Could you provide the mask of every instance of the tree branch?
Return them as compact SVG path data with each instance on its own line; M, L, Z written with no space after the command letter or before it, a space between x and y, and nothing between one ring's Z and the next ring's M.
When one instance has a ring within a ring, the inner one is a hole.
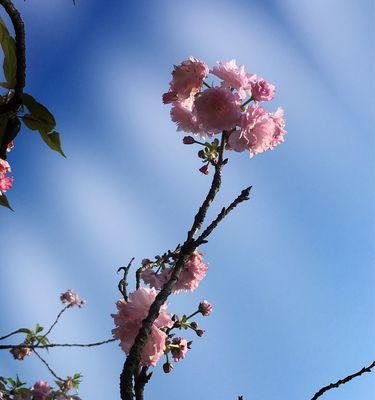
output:
M63 381L63 379L58 376L52 369L47 362L47 361L42 358L37 351L34 350L35 355L38 357L47 368L52 375L57 379L61 381Z
M13 4L10 0L0 0L0 3L9 16L14 28L15 35L16 53L17 62L16 71L16 84L14 88L14 94L8 102L0 105L0 115L10 111L12 112L16 112L22 103L23 88L25 87L26 75L26 66L25 43L25 33L24 24L20 14Z
M24 333L20 331L20 329L17 330L12 332L4 336L0 337L0 341L17 334Z
M185 242L182 246L178 255L176 263L172 270L171 277L158 294L150 307L148 315L142 324L142 326L138 333L126 359L120 378L120 391L122 400L134 400L133 383L133 379L141 357L141 353L149 336L152 325L158 316L161 308L171 293L173 285L178 281L182 269L187 259L197 249L197 244L194 240L195 235L201 227L206 215L207 211L219 190L221 185L221 171L224 164L223 156L227 133L223 132L219 149L218 161L215 165L215 173L208 193L200 208L195 216L194 221Z
M236 208L236 206L244 201L247 201L249 198L250 191L252 187L251 186L241 191L241 193L227 208L223 207L223 208L217 217L204 231L197 239L196 241L197 245L198 246L204 243L206 238L209 236L218 225L232 210Z
M93 347L98 346L112 342L116 341L118 339L109 339L100 342L96 342L87 344L55 344L51 343L44 345L27 345L23 344L15 345L0 345L0 350L10 349L17 348L24 348L26 347L32 349L38 348L39 349L44 349L58 347Z
M361 370L354 373L345 377L345 378L341 379L334 383L332 383L324 387L323 387L317 392L315 394L311 399L312 400L316 400L320 397L326 392L334 388L338 388L339 386L344 384L348 382L357 377L358 377L367 372L371 372L371 369L375 367L375 361L373 361L369 366L365 367L364 366Z

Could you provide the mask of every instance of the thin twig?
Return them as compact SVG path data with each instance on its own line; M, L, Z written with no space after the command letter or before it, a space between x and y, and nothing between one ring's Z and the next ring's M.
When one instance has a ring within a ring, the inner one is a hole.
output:
M196 241L198 245L202 244L206 241L205 240L213 231L218 225L232 210L236 208L236 206L243 202L248 200L249 198L250 191L252 187L251 186L241 191L243 192L226 208L224 207L218 215L216 219L211 223L197 239Z
M98 346L112 342L116 341L118 339L108 339L104 341L85 344L57 344L51 343L44 345L29 345L25 346L25 344L13 345L0 345L0 350L1 350L25 347L32 349L38 348L40 349L44 349L58 347L91 347Z
M69 305L67 305L59 312L55 320L46 333L38 340L37 345L41 343L43 339L47 337L48 335L56 325L58 322L63 313L71 306Z
M128 285L127 278L129 270L135 258L136 257L132 257L127 266L128 267L120 267L117 271L117 273L123 270L124 272L123 278L119 281L118 288L119 290L122 294L126 303L128 300L128 294L127 287Z
M326 392L334 388L338 388L339 386L344 384L350 381L354 378L358 377L367 372L371 372L372 368L374 368L375 366L375 361L373 361L369 366L365 367L364 367L360 370L352 374L345 377L345 378L341 379L334 383L332 383L324 387L323 387L317 392L315 394L311 399L312 400L316 400L320 397Z
M20 329L17 330L12 332L4 336L0 337L0 341L12 336L16 334L22 333L24 333L20 331Z
M63 381L63 379L58 376L52 369L49 365L46 360L43 359L37 351L33 350L35 354L42 362L47 368L52 375L57 379L61 381Z

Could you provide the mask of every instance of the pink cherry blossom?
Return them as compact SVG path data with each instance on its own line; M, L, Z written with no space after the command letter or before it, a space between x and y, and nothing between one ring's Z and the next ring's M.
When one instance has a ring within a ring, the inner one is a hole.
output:
M286 132L284 128L285 124L283 111L280 107L274 114L268 112L258 105L251 105L241 117L241 130L233 132L228 139L228 143L231 149L241 152L246 149L250 151L251 156L261 153L267 150L272 149L284 141L284 136Z
M51 393L51 389L48 383L44 381L40 380L41 381L36 382L32 388L30 390L33 396L33 399L38 400L45 400Z
M171 289L174 294L183 291L193 291L198 287L201 280L205 277L208 265L202 261L203 256L201 252L195 251L185 263L178 280ZM165 268L156 274L152 269L148 269L142 273L141 277L144 282L159 291L169 279L171 274L171 268Z
M200 130L195 113L193 110L193 99L194 98L190 97L183 101L177 101L173 103L170 113L172 121L176 123L178 128L176 129L179 131L191 132L196 134L200 133Z
M198 309L200 313L204 316L208 316L212 312L213 308L211 304L208 301L204 300L199 305Z
M5 192L9 191L8 190L12 188L14 179L13 177L5 176L1 177L0 175L0 192L6 193Z
M186 339L179 337L173 339L172 344L171 351L174 361L178 361L184 358L188 350L188 344Z
M130 294L128 302L124 300L119 300L116 304L118 311L116 314L112 314L116 328L112 329L113 337L120 340L120 346L125 353L128 354L134 342L136 336L142 325L142 322L147 316L151 305L155 299L157 293L155 289L150 289L142 287ZM160 310L159 316L154 322L151 328L151 332L142 353L141 360L142 364L155 366L162 355L165 348L165 343L167 336L161 328L172 327L173 323L171 317L166 311L167 306L163 305Z
M216 133L225 130L230 130L239 124L241 115L240 104L240 99L238 94L234 93L229 89L225 87L214 87L206 90L195 100L193 112L195 111L197 120L198 123L203 132L212 133Z
M178 280L172 289L173 293L177 293L181 291L194 291L198 287L200 282L205 276L209 265L202 261L203 255L201 252L195 251L189 258L186 262L182 270Z
M269 101L273 99L275 92L275 86L264 80L264 79L260 78L251 83L251 92L252 98L256 101Z
M175 66L172 75L172 80L170 83L170 90L163 95L163 103L170 103L179 100L181 101L187 99L198 92L202 86L203 82L209 71L207 65L201 61L192 57L182 62L179 66Z
M248 77L245 71L245 67L243 65L238 67L235 60L231 60L227 62L218 62L218 66L213 67L210 72L218 77L223 80L223 85L229 88L233 88L237 89L241 99L244 99L246 96L246 88L248 85Z
M13 177L7 175L11 170L10 166L8 162L0 158L0 195L2 192L4 193L10 189L12 188L13 182Z
M85 301L80 299L79 296L70 289L67 289L69 290L65 292L60 295L60 299L63 304L67 304L69 308L70 307L77 306L81 308L87 302Z

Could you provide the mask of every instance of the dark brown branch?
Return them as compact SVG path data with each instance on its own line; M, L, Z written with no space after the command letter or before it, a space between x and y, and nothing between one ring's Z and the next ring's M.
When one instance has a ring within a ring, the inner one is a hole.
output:
M47 368L52 375L57 379L61 381L63 381L63 379L58 376L52 369L49 365L46 360L42 359L44 358L40 356L38 352L34 350L35 355L38 357Z
M209 191L206 197L194 219L194 222L192 227L188 233L187 241L193 240L195 235L201 227L201 226L204 221L207 212L211 204L219 190L221 185L221 173L223 165L223 156L226 138L226 134L223 132L219 151L219 155L218 160L215 166L215 171L212 183Z
M118 287L123 296L125 301L128 301L128 294L127 287L128 285L127 278L129 270L135 258L136 257L132 257L127 266L128 267L121 267L116 271L119 272L123 269L124 273L123 277L119 282Z
M140 372L135 379L135 383L134 387L135 395L136 400L144 400L144 390L145 386L148 382L152 376L152 372L148 373L147 374L148 367L145 366L141 368Z
M358 377L367 372L371 372L372 368L374 368L375 366L375 361L373 361L369 366L365 367L364 366L361 370L354 373L345 377L345 378L341 379L334 383L332 383L324 387L323 387L317 392L315 394L311 399L312 400L316 400L320 397L326 392L334 388L338 388L339 386L344 384L348 382L357 377Z
M44 349L58 347L93 347L98 346L112 342L116 341L118 339L108 339L108 340L86 344L55 344L51 343L44 345L27 345L23 344L15 345L0 345L0 350L10 349L17 348L22 348L26 347L32 349L38 348L40 349Z
M224 207L218 215L216 219L210 224L196 240L197 246L198 246L204 243L206 238L209 236L218 225L232 210L236 208L236 206L245 201L249 200L250 191L252 187L251 186L241 191L243 192L226 208Z
M22 103L23 89L25 87L26 75L26 66L25 43L25 33L24 24L20 14L13 4L10 0L0 0L0 3L8 14L13 25L15 34L16 54L17 63L16 68L16 84L14 88L14 94L10 100L4 104L0 105L0 114L8 112L16 112Z
M142 326L138 333L126 359L120 378L120 391L122 400L134 400L133 383L133 377L138 366L142 351L149 336L152 325L158 316L161 308L171 293L173 285L178 281L182 269L188 257L196 250L197 246L194 240L194 236L201 227L206 215L208 209L219 190L221 185L221 171L224 164L223 160L223 156L226 139L226 134L223 132L219 149L218 161L215 166L215 173L208 193L200 208L195 216L193 224L188 234L185 242L181 248L176 262L172 270L171 277L158 294L150 307L148 315L142 324Z
M45 338L48 336L48 335L56 325L58 322L63 313L71 306L69 305L67 305L59 312L55 320L46 333L38 340L37 345Z
M4 336L0 337L0 341L17 334L24 333L22 332L18 329L18 330L12 332Z

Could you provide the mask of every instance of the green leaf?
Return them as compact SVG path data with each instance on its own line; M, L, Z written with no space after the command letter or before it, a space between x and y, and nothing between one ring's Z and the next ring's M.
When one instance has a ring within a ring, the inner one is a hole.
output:
M66 158L66 156L63 151L62 148L61 142L60 135L57 131L54 131L46 135L44 132L40 132L41 136L45 142L52 150L56 151Z
M21 333L32 334L32 331L26 328L22 328L17 331Z
M0 196L0 206L6 207L7 208L13 211L14 211L9 202L5 194L0 192L1 193Z
M3 20L0 17L0 40L2 49L4 53L4 60L3 65L4 75L10 88L15 88L16 83L17 60L16 55L15 40L11 37L7 28Z
M39 333L39 332L43 331L44 328L43 327L38 324L40 323L37 323L35 329L35 333Z
M39 120L42 124L44 129L47 133L54 129L56 125L55 119L51 112L43 105L35 100L33 96L23 93L23 104L26 106L30 113L32 118L35 120Z

